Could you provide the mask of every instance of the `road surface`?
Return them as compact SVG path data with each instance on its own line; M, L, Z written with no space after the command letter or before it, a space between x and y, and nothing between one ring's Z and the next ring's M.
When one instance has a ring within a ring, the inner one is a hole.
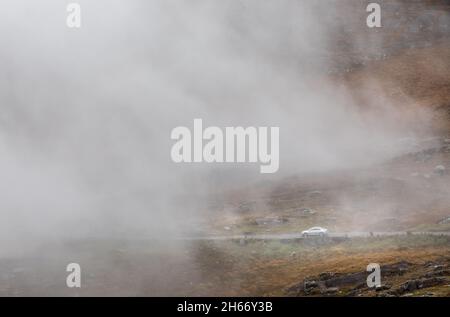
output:
M308 239L321 238L319 237L303 237L299 231L295 233L269 234L226 235L216 235L194 236L179 237L176 239L187 240L239 240L243 239L258 240L287 240ZM407 235L408 232L400 231L395 232L351 232L329 233L328 236L330 238L345 238L386 236L396 236ZM410 232L408 233L414 235L425 235L450 236L450 232Z

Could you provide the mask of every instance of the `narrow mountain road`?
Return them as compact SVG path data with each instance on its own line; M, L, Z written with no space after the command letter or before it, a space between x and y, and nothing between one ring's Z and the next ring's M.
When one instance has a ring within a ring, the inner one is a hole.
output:
M304 237L301 233L297 232L295 233L271 234L258 234L236 235L215 235L195 236L177 237L176 240L239 240L243 239L256 240L286 240L309 239L319 239L322 237L313 237L315 236ZM347 238L366 237L389 236L400 236L409 234L414 235L423 235L446 236L450 236L450 232L410 232L399 231L395 232L343 232L329 233L327 237L332 239Z

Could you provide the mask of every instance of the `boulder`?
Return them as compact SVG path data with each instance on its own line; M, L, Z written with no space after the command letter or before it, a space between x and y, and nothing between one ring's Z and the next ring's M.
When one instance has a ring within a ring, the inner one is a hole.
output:
M439 221L438 224L445 224L450 223L450 216L445 218L444 218Z
M329 287L331 288L326 288L322 290L321 289L321 294L326 295L334 295L338 293L339 292L339 288L335 287Z
M380 291L389 290L392 286L388 284L383 285L377 286L376 286L375 290L378 292Z
M409 280L403 284L402 284L398 290L398 293L402 294L406 292L412 292L416 290L435 286L445 284L448 280L444 277L432 277L428 278L422 278L413 280Z
M439 175L441 175L441 176L445 174L446 170L445 166L441 165L437 165L434 169L434 172Z

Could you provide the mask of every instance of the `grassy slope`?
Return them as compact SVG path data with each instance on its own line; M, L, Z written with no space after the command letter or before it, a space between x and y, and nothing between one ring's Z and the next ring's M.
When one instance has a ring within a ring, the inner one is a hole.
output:
M264 295L277 296L286 294L286 287L301 282L305 277L331 271L345 273L363 271L369 263L389 264L403 260L413 263L420 264L446 256L450 256L449 237L414 237L367 239L355 239L342 243L326 245L306 245L302 243L260 242L251 242L245 245L240 245L235 242L206 243L201 246L199 253L202 257L199 261L204 273L204 281L197 284L195 288L195 294L224 294L230 296L259 296ZM401 284L413 275L408 274L403 277L388 281L395 285Z

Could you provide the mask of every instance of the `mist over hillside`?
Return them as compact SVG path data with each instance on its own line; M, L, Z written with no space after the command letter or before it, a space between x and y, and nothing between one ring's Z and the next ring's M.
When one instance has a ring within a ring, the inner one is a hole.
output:
M414 101L420 98L412 93L394 99L384 86L384 77L364 75L363 80L351 79L353 73L368 65L375 65L373 75L378 71L377 62L399 55L408 47L427 48L430 44L421 38L394 36L397 28L396 13L408 12L414 5L439 14L439 20L430 26L424 16L410 21L411 34L416 34L414 27L435 34L430 41L448 44L449 12L444 1L417 2L391 1L385 27L380 30L365 27L365 5L349 1L188 1L79 1L82 8L82 28L76 30L65 27L65 4L55 0L29 1L17 0L5 2L0 13L0 100L1 104L0 123L0 216L1 253L17 252L47 241L94 236L163 236L190 230L189 218L195 223L209 204L206 198L243 185L276 181L288 176L369 166L400 155L406 150L396 144L401 138L432 134L433 112ZM267 176L259 176L256 165L174 164L170 158L170 131L177 126L192 126L193 118L202 118L207 126L280 126L280 172ZM346 80L355 80L365 87L355 92ZM449 56L437 56L428 63L442 65Z

